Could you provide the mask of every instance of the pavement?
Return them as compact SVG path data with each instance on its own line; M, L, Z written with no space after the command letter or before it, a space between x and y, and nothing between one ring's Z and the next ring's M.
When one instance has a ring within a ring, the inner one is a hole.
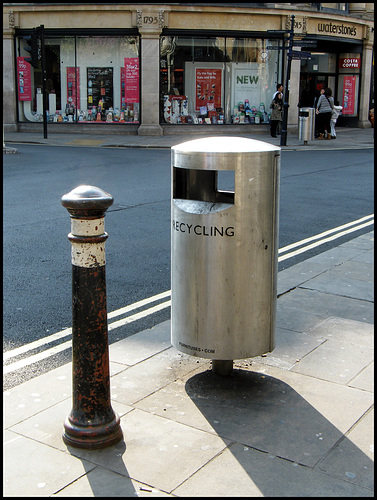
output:
M72 407L72 364L68 363L4 392L4 437L3 496L78 496L243 497L370 497L374 496L374 395L373 380L374 288L373 284L374 235L371 231L278 273L276 347L272 353L246 360L235 360L232 376L222 377L212 372L211 361L182 354L170 345L170 320L110 345L111 403L120 418L124 440L103 450L85 450L65 445L62 439L63 423ZM339 131L339 139L305 147L331 147L352 138L348 145L372 147L372 130L362 130L359 135L347 129ZM185 141L179 136L169 137L152 138L132 137L103 138L104 148L108 141L137 141L150 146L156 140L164 147ZM51 135L50 143L66 144L75 139ZM5 134L5 142L10 143L10 134Z
M266 126L254 129L252 133L248 132L244 133L234 132L233 128L225 126L217 129L210 128L210 132L205 132L205 125L189 129L195 133L185 133L185 126L176 125L174 134L165 133L161 136L147 136L115 133L111 134L95 133L91 134L73 133L55 133L53 125L48 126L46 140L43 136L42 124L39 132L4 132L4 138L5 148L3 148L4 153L17 152L17 145L22 143L51 145L56 146L103 147L168 148L187 141L212 135L237 136L251 138L267 142L280 147L280 135L276 138L271 137ZM370 148L374 147L374 128L363 129L357 128L338 127L336 130L337 136L335 140L322 140L316 139L305 143L298 139L298 134L288 133L286 142L286 146L282 146L282 150L316 150ZM169 129L164 128L164 132Z

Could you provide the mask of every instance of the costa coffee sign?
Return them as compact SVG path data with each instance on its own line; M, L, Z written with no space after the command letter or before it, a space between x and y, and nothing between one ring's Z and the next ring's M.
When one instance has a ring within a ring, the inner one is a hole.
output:
M360 68L360 58L355 58L339 58L339 68Z

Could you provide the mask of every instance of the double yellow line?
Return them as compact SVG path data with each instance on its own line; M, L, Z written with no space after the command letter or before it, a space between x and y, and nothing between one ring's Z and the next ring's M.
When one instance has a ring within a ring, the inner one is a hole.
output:
M295 256L316 247L366 227L374 224L374 213L349 223L337 227L279 249L278 254L279 254L278 261L280 262ZM108 330L110 331L148 316L171 306L171 302L170 298L171 290L164 292L142 300L109 313L108 314L108 321L119 316L123 316L135 310L149 305L167 298L170 299L136 313L108 323ZM7 374L47 358L65 350L71 347L72 343L71 339L60 344L33 355L26 357L5 365L3 368L3 374ZM67 328L56 333L33 342L5 352L2 359L5 363L9 360L62 338L67 337L72 335L72 328Z

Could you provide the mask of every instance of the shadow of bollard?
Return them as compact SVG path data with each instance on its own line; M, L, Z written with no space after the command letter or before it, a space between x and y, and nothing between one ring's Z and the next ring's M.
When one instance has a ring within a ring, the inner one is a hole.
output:
M92 450L79 449L76 447L66 446L71 455L76 456L82 460L83 467L87 469L86 474L73 484L68 486L61 492L60 496L83 496L106 497L111 496L128 497L137 496L137 491L129 475L126 467L121 457L126 453L126 445L122 440L109 448ZM99 464L94 469L92 463ZM107 467L100 466L105 462ZM88 467L88 463L92 464Z

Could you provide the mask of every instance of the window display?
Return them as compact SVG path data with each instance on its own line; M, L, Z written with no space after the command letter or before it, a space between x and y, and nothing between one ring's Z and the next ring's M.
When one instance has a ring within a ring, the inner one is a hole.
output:
M162 37L160 48L161 57L160 64L160 85L162 93L162 122L173 124L251 124L269 124L269 109L265 104L271 101L278 78L278 51L267 50L265 46L278 43L270 40L242 38L201 38L173 37Z
M341 53L339 59L338 68L339 66L339 73L337 94L340 106L343 106L342 112L342 116L353 117L357 116L358 109L359 80L361 68L361 53Z
M138 37L117 36L119 37L73 36L68 37L45 39L46 53L48 107L48 122L115 123L139 123L140 82ZM41 68L31 68L30 64L22 63L28 67L20 68L24 57L19 57L18 97L20 121L43 121L43 112L41 104L42 80ZM21 54L25 41L19 38L19 50Z

